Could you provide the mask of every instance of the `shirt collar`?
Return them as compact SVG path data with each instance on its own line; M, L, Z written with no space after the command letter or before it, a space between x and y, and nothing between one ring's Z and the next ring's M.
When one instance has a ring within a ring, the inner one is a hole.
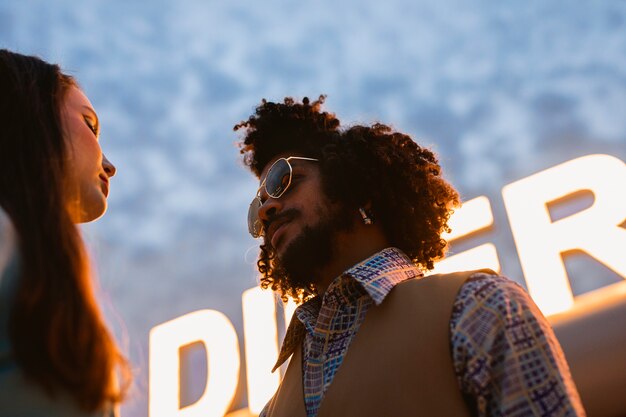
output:
M334 280L322 297L318 296L304 303L296 309L286 333L278 359L272 371L276 369L289 358L297 347L301 344L306 332L313 333L320 310L324 307L332 307L336 305L353 301L365 293L371 298L376 305L380 305L392 289L398 284L408 279L422 277L422 272L401 249L390 247L379 252L350 268Z
M359 283L375 303L376 305L380 305L391 290L396 285L408 279L419 277L423 275L419 268L415 265L407 255L399 249L391 247L383 250L347 270L343 275L351 277Z

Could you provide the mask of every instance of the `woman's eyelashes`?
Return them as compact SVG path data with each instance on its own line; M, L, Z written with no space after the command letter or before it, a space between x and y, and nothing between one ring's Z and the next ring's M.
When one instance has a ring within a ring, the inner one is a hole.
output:
M93 121L89 116L83 116L84 120L87 125L97 138L99 135L99 127L96 122L95 124Z

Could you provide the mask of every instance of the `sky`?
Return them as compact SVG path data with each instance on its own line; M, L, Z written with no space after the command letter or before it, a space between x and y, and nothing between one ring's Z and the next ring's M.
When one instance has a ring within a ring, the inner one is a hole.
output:
M236 144L240 137L232 127L249 116L262 99L327 95L325 108L335 113L344 125L384 122L438 152L446 177L458 188L465 201L484 194L491 200L496 224L488 237L498 245L504 273L523 284L523 278L500 193L505 185L571 159L600 152L626 160L626 3L605 1L578 2L417 0L296 2L283 0L253 1L162 0L142 1L0 0L0 47L43 57L76 77L98 112L102 126L101 145L118 170L111 184L108 212L101 220L83 227L98 278L99 298L113 329L132 362L137 380L129 402L123 407L124 416L147 416L147 379L148 331L158 324L204 307L224 312L242 337L241 293L257 284L255 265L258 243L247 234L246 211L258 185L243 165ZM573 258L568 265L576 295L622 279L586 258ZM241 386L233 408L245 406L245 386Z

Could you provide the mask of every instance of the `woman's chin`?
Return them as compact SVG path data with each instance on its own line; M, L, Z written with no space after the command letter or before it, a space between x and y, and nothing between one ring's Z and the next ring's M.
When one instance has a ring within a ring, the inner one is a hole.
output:
M98 204L93 204L87 207L83 207L79 210L72 212L71 210L70 213L73 222L77 224L82 223L88 223L96 220L103 216L107 208L107 204L106 199L102 199Z

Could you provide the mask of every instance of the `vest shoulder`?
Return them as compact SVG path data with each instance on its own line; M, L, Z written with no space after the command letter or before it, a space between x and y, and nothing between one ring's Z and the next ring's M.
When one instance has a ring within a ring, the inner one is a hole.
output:
M461 286L469 279L479 274L482 275L498 276L495 272L489 269L479 269L481 270L461 271L452 273L428 275L424 277L409 279L397 285L393 290L400 292L425 291L429 289L435 290L449 288L457 288Z
M484 269L480 269L464 271L461 271L450 273L435 274L424 277L423 279L431 278L440 279L451 279L457 277L465 277L466 279L473 276L477 274L492 275L497 276L498 274L494 271L485 267Z
M396 285L382 303L391 308L399 308L403 310L407 309L411 310L428 308L427 306L440 304L445 305L449 304L451 306L460 290L467 281L472 277L478 274L487 274L497 276L493 271L485 270L477 270L473 271L465 271L446 274L441 274L431 275L424 277L410 279Z

